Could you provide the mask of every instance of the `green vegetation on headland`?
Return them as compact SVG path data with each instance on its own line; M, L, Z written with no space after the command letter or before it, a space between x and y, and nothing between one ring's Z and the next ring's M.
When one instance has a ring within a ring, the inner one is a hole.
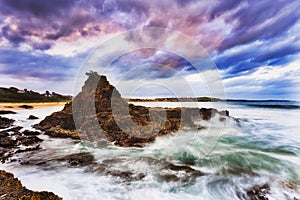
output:
M40 94L40 93L25 89L23 90L13 87L8 88L4 88L0 87L0 102L21 103L31 103L52 102L67 102L72 100L72 96L64 95L59 94L54 92L50 93L49 91L44 92L46 93Z

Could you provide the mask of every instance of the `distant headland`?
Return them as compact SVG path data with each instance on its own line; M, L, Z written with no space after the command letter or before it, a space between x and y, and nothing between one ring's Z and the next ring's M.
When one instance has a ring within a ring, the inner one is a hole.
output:
M64 95L53 92L45 91L45 93L39 93L31 90L23 89L19 89L14 87L6 88L0 87L0 103L33 103L54 102L67 102L71 101L72 97L73 96L68 95Z

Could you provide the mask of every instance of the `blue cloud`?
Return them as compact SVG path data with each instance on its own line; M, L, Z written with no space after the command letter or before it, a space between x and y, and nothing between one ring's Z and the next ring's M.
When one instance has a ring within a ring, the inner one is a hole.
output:
M283 34L289 30L299 19L300 9L299 11L300 2L296 0L288 0L284 1L281 1L274 3L274 1L261 1L253 3L249 3L245 6L238 10L234 15L230 16L227 20L231 22L236 21L238 22L231 34L222 43L219 47L219 50L224 50L239 45L250 43L255 41L259 39L269 39ZM244 1L245 4L248 1Z
M224 78L235 76L243 75L254 72L261 66L276 66L288 64L294 61L297 57L300 51L300 47L297 43L300 41L300 37L295 37L295 33L291 32L293 33L288 34L284 34L280 36L267 40L259 40L249 44L236 46L215 55L213 58L218 68L222 70L226 70L227 73ZM283 41L288 38L289 40L291 41L286 40L286 42ZM290 39L289 38L293 38L295 39Z
M53 56L42 53L34 54L27 52L9 49L0 49L0 61L2 68L0 66L0 73L3 74L12 75L21 79L25 77L32 77L39 78L45 80L58 80L62 81L69 78L74 77L77 69L78 69L78 64L79 58L69 58L57 56Z

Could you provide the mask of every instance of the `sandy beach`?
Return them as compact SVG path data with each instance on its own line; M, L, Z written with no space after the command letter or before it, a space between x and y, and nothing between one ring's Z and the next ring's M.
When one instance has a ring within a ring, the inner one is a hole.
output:
M0 103L0 109L3 110L8 110L12 109L14 110L19 109L23 109L25 108L21 108L18 106L26 105L34 107L32 108L35 109L33 108L49 107L62 106L66 104L67 103L69 102L44 102L42 103Z

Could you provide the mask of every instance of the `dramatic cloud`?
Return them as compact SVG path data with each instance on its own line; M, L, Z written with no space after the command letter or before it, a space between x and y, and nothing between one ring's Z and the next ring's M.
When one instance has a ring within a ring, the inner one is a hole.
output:
M230 86L226 94L234 95L243 90L238 81L231 81L236 79L247 80L249 84L253 81L244 78L256 76L263 69L273 70L282 68L292 70L292 68L283 68L294 63L298 63L300 50L300 2L296 0L282 0L278 1L266 0L262 1L236 0L219 0L205 1L187 0L165 1L157 0L149 1L129 0L125 1L119 0L54 0L50 1L30 0L0 0L0 77L10 77L9 80L30 78L45 79L51 81L58 80L62 81L74 78L84 57L98 44L118 33L136 28L151 27L166 28L181 32L191 38L204 48L215 62L222 75L225 83ZM133 70L127 78L132 79L139 77L146 79L167 79L176 76L176 71L187 76L194 75L196 72L189 62L180 56L171 53L148 49L121 56L113 62L111 71L113 75L118 76L136 66L142 66ZM270 96L280 93L271 88L281 88L281 94L290 93L295 82L278 77L258 86ZM150 37L153 43L170 44L174 50L179 48L182 41L174 39L170 43L170 38L157 34ZM212 65L203 58L194 58L194 61L201 64L204 72L211 69ZM104 49L103 53L109 52L107 59L116 58L118 51L118 43L114 49ZM125 40L129 44L142 42L138 35L133 34ZM246 87L258 87L255 83ZM298 69L300 65L291 65ZM190 54L197 53L190 49ZM254 95L262 95L260 92Z
M223 81L227 93L231 93L230 94L232 98L237 98L260 99L299 99L300 87L300 66L299 68L300 61L286 66L276 66L278 67L263 66L252 74L245 76L241 76L229 78Z
M240 45L225 51L215 56L215 61L219 69L227 69L227 76L236 76L240 73L251 72L255 71L259 67L264 65L275 66L289 63L296 59L296 55L300 52L299 38L289 37L292 39L285 39L284 36L278 39L274 39L267 41L257 41L253 43L245 45Z
M237 45L246 44L255 41L259 39L269 39L277 36L284 33L298 21L300 12L299 9L300 4L299 1L289 1L281 1L274 3L270 1L249 2L245 1L243 5L234 14L226 19L231 23L236 22L232 32L231 33L228 38L225 39L220 46L219 49L224 50L233 47Z
M173 53L147 48L149 49L142 49L132 52L130 52L119 57L111 63L110 68L114 74L118 74L123 77L127 79L146 79L165 78L169 78L182 71L197 71L187 60L180 56ZM123 73L127 73L126 77Z
M49 80L54 81L63 81L70 78L74 77L78 68L77 65L83 60L79 58L73 59L61 57L55 56L57 57L50 56L46 54L41 53L37 54L33 54L9 49L0 49L0 73L8 75L20 79L33 78L40 79L45 81Z

